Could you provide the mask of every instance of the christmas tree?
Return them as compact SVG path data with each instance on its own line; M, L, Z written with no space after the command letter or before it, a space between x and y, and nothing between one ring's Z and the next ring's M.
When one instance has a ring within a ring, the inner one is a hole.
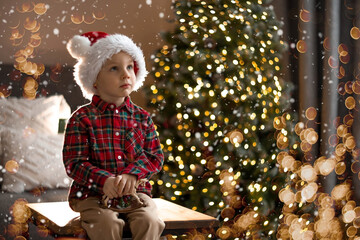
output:
M281 55L285 47L281 39L280 22L276 19L272 7L259 0L255 1L235 0L212 0L208 1L194 0L179 0L174 2L176 28L172 31L164 34L165 44L153 57L154 66L151 72L156 82L148 88L147 96L150 107L154 109L153 120L157 126L165 156L163 171L152 182L155 196L166 198L198 211L217 216L221 219L221 226L216 233L217 237L222 239L275 237L282 207L278 198L278 193L285 181L285 177L276 166L277 162L276 157L279 150L289 146L285 125L290 116L286 111L289 102L284 93L284 84L279 77ZM209 233L208 237L215 237L214 233Z

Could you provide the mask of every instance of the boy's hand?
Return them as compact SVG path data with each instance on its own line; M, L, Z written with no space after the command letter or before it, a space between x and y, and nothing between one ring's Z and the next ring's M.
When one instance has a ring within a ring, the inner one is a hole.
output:
M136 175L128 174L119 175L123 178L120 179L120 183L118 185L117 193L121 198L123 195L127 195L133 193L135 189L137 178L137 176Z
M117 191L118 188L117 187L120 182L122 178L121 174L120 176L112 177L110 177L106 180L104 185L103 188L104 195L111 199L119 197L119 195Z

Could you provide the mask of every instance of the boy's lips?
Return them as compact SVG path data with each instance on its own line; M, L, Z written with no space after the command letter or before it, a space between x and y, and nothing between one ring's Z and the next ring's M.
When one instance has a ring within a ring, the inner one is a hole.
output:
M130 88L132 86L129 84L124 84L119 87L123 88Z

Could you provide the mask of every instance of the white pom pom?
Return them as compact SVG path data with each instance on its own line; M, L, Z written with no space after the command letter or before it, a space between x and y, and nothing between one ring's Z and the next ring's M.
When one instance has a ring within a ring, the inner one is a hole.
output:
M90 40L86 37L78 35L75 35L67 44L67 48L72 57L76 58L78 59L82 57L89 51L90 47Z

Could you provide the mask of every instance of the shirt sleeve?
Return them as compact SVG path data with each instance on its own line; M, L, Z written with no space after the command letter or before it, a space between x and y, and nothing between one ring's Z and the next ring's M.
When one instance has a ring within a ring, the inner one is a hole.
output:
M155 174L159 172L162 168L164 160L164 156L161 147L157 132L156 133L155 127L153 122L149 116L146 123L147 127L145 133L145 140L143 150L141 154L139 154L135 161L130 164L123 170L122 174L131 174L136 175L140 179L146 178L149 179Z
M63 151L63 160L66 170L67 175L71 178L78 184L93 190L101 194L103 193L103 187L105 182L108 177L115 176L109 172L99 168L93 165L90 159L90 151L88 138L89 134L86 127L86 119L81 120L75 116L76 117L72 116L69 120L66 128Z

